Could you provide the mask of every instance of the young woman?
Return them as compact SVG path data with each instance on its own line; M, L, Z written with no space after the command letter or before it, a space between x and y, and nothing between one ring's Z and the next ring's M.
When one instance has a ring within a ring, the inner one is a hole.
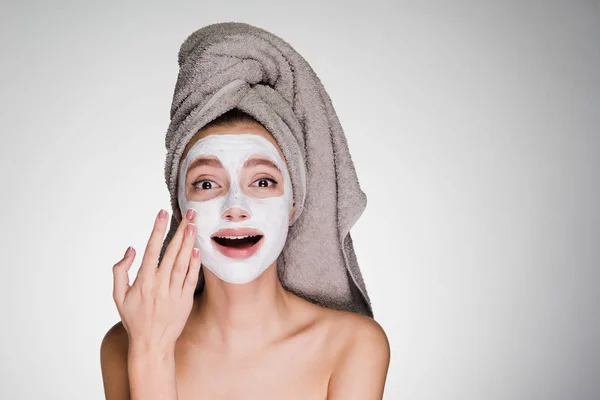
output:
M344 399L381 399L389 362L389 346L384 332L374 319L352 312L334 310L313 304L285 290L278 279L275 261L249 283L240 284L230 283L220 278L210 269L204 268L205 288L198 296L193 296L199 273L202 255L194 246L196 234L204 222L196 217L194 208L189 208L184 218L175 215L180 224L160 266L155 268L168 220L164 213L158 216L143 257L141 266L133 285L129 288L127 273L135 258L133 250L114 266L114 298L122 320L108 331L101 345L101 364L107 400L151 399ZM220 161L200 163L193 169L188 169L184 182L187 198L202 202L224 197L233 187L240 187L246 196L261 199L282 198L289 187L285 181L289 174L266 162L256 162L240 169L236 182L231 182L226 163L214 154L202 159ZM277 143L266 129L248 115L233 110L207 125L197 133L187 146L184 155L203 139L236 136L250 136L263 139L284 159ZM248 220L248 210L231 206L218 217L233 223ZM247 159L243 148L248 142L240 142L242 150L229 160L238 165ZM257 151L257 160L275 161ZM250 256L237 248L241 260ZM294 209L292 204L288 218L293 216Z
M328 95L312 69L291 46L273 34L248 24L228 22L206 26L191 34L181 46L178 58L180 70L173 98L170 123L165 142L167 150L165 177L170 193L173 219L163 209L157 216L135 280L130 287L127 273L137 255L131 247L115 266L113 298L122 320L109 330L101 344L101 366L107 400L243 399L362 400L382 398L390 356L387 338L379 324L373 320L370 303L354 253L349 231L366 206L366 197L360 189L344 135Z

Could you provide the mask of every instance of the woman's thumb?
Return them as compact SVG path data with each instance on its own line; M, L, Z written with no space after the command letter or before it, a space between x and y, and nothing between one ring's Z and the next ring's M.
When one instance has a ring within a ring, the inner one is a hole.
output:
M130 287L129 282L128 271L135 257L135 250L130 246L125 253L124 257L119 262L113 266L113 276L114 280L113 295L114 302L119 306L123 303L126 294Z

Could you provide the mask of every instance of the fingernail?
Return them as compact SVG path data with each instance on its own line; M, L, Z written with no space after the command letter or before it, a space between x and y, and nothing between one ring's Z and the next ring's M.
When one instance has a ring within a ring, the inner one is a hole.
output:
M126 258L130 255L132 251L132 247L130 246L129 246L126 251L124 257Z
M167 212L163 209L162 208L159 212L159 219L164 220L167 216Z
M193 224L188 224L188 226L186 228L186 234L191 235L193 234L193 232L195 225Z
M199 253L199 249L197 248L193 248L192 253L193 251L193 257L198 257Z
M187 210L186 214L186 218L191 221L193 221L194 218L196 213L195 210L190 208L190 209Z

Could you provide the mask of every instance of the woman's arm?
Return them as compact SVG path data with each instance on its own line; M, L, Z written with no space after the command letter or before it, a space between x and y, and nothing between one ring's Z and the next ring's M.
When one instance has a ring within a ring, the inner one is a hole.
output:
M108 331L101 344L101 367L106 400L150 399L154 398L167 399L177 399L175 375L174 349L166 349L162 350L146 348L132 343L130 346L127 332L120 321Z
M177 400L177 392L175 374L175 363L174 348L150 348L139 346L132 344L129 350L128 361L128 368L130 391L132 399L160 399Z
M377 322L369 318L362 318L351 327L353 333L351 338L340 353L334 370L329 381L328 400L381 400L383 397L385 382L390 360L390 351L389 344L386 334Z
M197 230L194 223L196 215L193 209L186 212L186 219L181 222L166 250L159 267L158 261L168 221L168 213L163 210L158 214L142 260L142 264L132 285L129 284L128 272L135 257L135 250L130 247L120 261L113 266L114 285L113 296L127 340L128 345L124 346L125 339L112 337L110 330L101 347L102 369L104 377L106 396L107 400L177 400L177 391L175 375L175 344L185 325L193 305L193 295L197 282L201 264L199 250L193 247Z

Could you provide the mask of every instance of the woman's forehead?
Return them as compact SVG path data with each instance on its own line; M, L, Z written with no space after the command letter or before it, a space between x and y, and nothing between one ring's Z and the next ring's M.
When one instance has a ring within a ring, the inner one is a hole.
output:
M261 124L248 122L249 123L240 123L232 125L214 126L199 130L187 144L182 155L182 160L186 158L189 151L197 142L207 137L215 135L246 135L251 134L261 136L272 144L279 154L285 165L286 163L285 157L277 142L271 134Z
M190 149L182 167L189 171L204 164L208 165L209 162L215 163L224 168L239 168L242 162L244 168L252 167L261 165L269 167L274 166L281 172L287 168L281 155L273 144L265 138L259 135L253 134L224 134L222 135L209 135L201 139Z

